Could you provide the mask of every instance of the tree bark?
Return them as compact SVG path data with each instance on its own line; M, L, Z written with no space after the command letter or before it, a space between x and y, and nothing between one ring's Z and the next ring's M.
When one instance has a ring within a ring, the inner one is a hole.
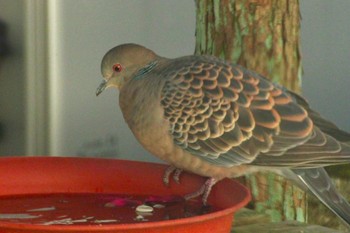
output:
M296 92L300 92L301 67L300 44L300 17L298 0L281 1L276 0L196 0L197 12L196 35L196 54L208 54L223 58L255 71L275 82L279 83ZM291 185L291 183L274 174L262 174L246 175L246 181L251 190L253 198L253 207L258 211L269 214L274 221L291 220L306 221L306 196L303 192Z

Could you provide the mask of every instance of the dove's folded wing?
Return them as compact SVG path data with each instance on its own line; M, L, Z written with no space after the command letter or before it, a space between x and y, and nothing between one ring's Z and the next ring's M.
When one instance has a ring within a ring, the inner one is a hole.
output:
M246 163L268 166L311 167L343 162L349 159L349 154L341 150L348 150L333 137L325 133L313 124L306 105L301 104L302 98L267 80L263 77L242 67L230 64L213 57L204 57L190 56L171 62L165 75L167 80L161 94L161 103L164 109L165 118L170 122L170 131L176 144L186 150L210 162L224 166L229 166Z

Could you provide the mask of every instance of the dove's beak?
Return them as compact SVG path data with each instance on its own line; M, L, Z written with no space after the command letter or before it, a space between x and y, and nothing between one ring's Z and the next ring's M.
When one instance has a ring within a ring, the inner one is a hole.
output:
M107 81L104 79L100 84L97 89L96 92L96 96L98 96L100 94L106 89L107 85Z

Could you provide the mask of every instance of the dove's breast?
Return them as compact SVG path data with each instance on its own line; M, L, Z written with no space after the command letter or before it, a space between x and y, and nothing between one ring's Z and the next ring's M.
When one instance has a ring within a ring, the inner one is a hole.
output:
M164 82L160 79L156 77L146 77L145 78L131 81L122 88L119 98L120 106L125 120L135 136L145 148L155 155L163 154L166 149L170 146L166 141L166 137L168 137L169 123L163 118L164 112L159 102L160 98L160 92Z
M213 177L219 180L225 177L235 177L239 174L244 173L247 168L246 166L238 166L237 169L232 170L232 168L216 166L201 159L187 152L175 144L170 133L170 125L167 119L164 118L164 111L160 103L160 95L161 89L164 85L163 81L151 80L143 79L145 80L139 80L124 86L120 93L120 106L125 120L135 136L145 149L154 155L176 167L204 176L208 176Z

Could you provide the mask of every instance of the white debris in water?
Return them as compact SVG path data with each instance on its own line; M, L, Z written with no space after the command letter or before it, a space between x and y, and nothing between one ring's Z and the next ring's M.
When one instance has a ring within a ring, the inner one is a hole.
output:
M71 225L73 224L73 220L70 218L65 218L63 219L50 221L42 223L41 225Z
M105 207L112 208L110 207L115 207L116 205L114 203L110 202L108 203L107 203L103 206Z
M139 221L143 221L144 219L145 218L141 215L137 215L135 219L135 220Z
M118 220L111 219L108 219L104 220L95 220L92 222L97 223L105 223L118 222Z
M41 217L41 215L37 215L23 214L0 214L0 219L32 219Z
M86 218L73 220L72 218L66 218L58 220L49 221L47 222L41 223L41 225L72 225L75 223L89 222L87 221L91 218L89 217Z
M110 219L101 219L91 220L95 218L91 216L87 217L85 216L81 219L75 219L75 220L71 218L67 218L56 220L51 221L42 223L41 225L72 225L76 223L84 223L89 221L95 223L100 224L105 223L118 222L118 220Z
M154 206L153 204L153 208L159 208L157 209L161 208L165 208L165 206L160 204L155 204Z
M27 212L39 212L44 211L42 212L47 211L52 211L57 209L53 206L50 207L48 207L33 209L27 210Z
M153 207L146 205L140 205L136 207L136 212L145 213L149 213L153 212Z

